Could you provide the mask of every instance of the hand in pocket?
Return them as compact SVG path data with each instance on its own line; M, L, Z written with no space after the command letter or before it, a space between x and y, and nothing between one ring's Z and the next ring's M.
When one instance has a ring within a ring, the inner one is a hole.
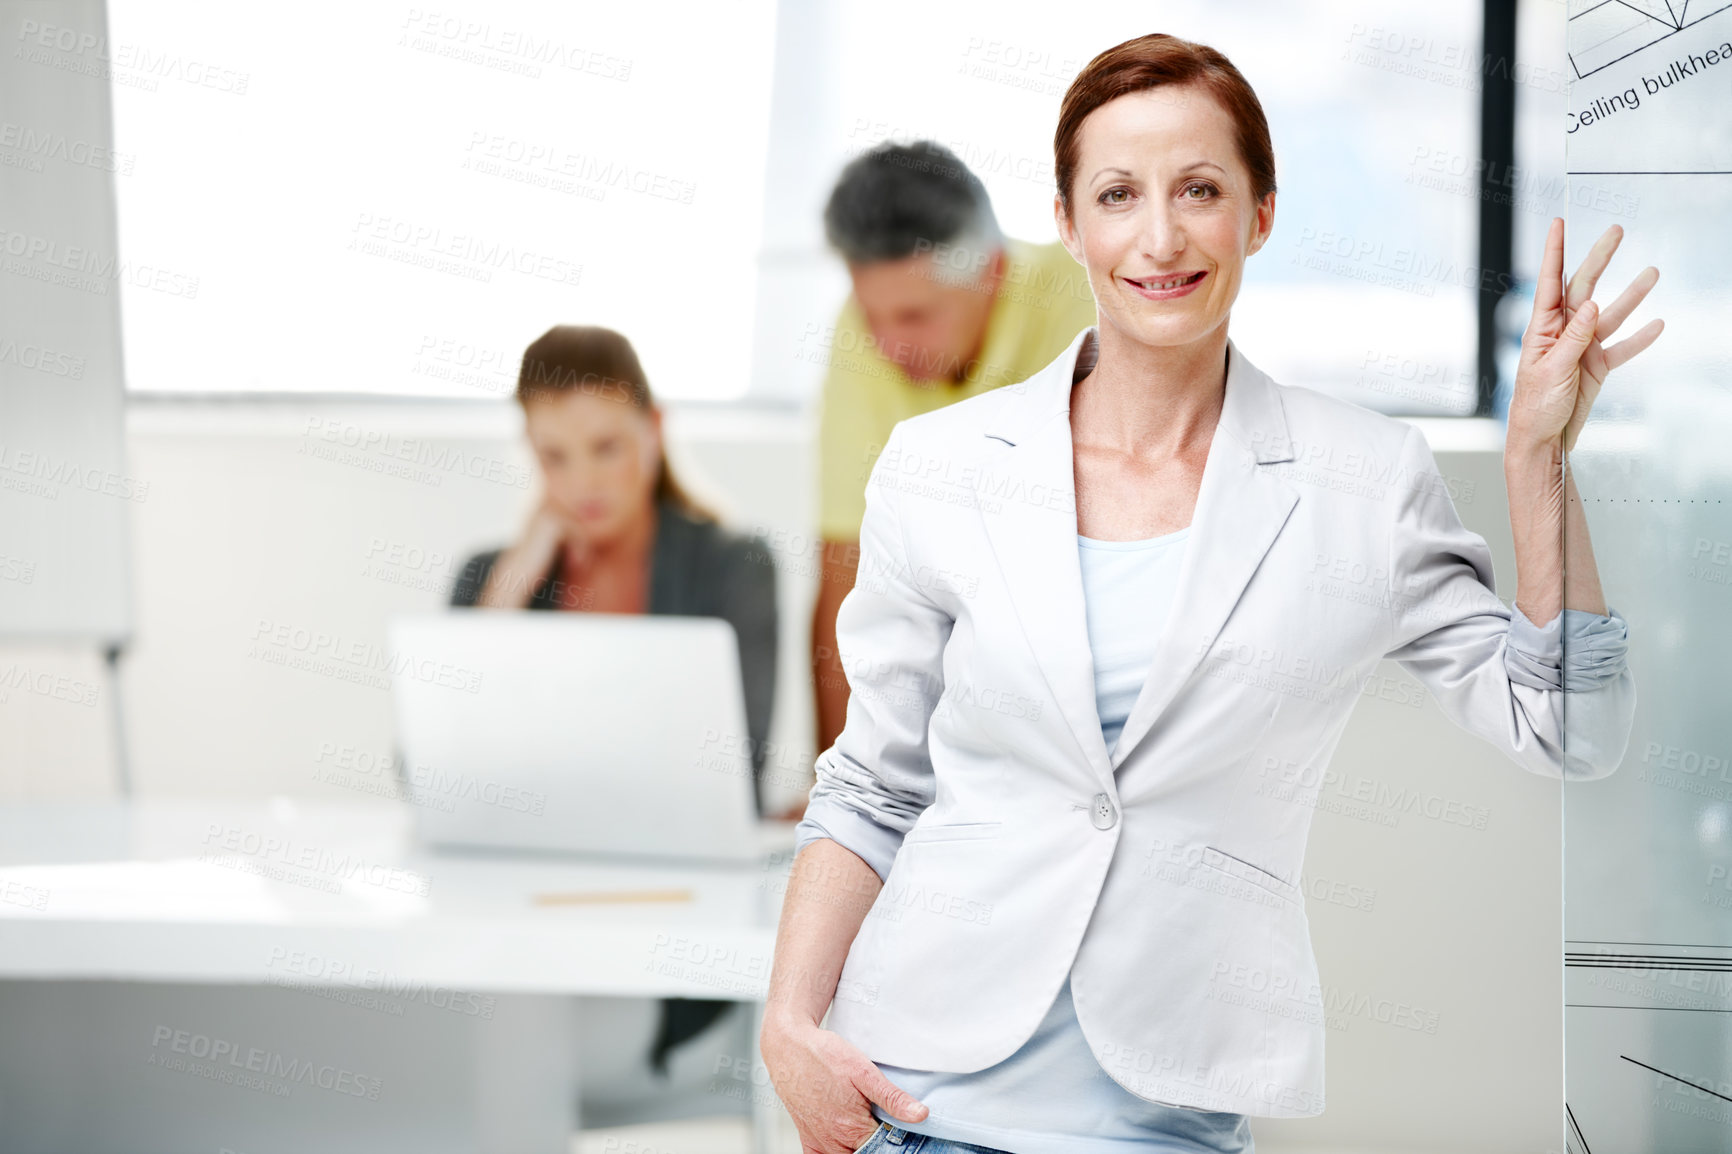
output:
M802 1154L858 1154L881 1129L869 1106L874 1103L895 1118L917 1123L928 1115L927 1107L892 1083L860 1050L836 1034L814 1024L785 1028L766 1025L760 1037L760 1049L773 1086L793 1119L801 1139Z

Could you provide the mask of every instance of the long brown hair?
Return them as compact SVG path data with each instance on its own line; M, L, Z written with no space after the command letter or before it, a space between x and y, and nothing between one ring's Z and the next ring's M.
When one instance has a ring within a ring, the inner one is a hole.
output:
M622 334L601 326L555 325L527 347L523 357L515 397L526 410L532 400L579 391L619 401L646 412L656 406L635 349ZM658 455L658 470L653 496L656 501L669 503L698 520L717 521L715 513L693 498L674 475L663 448Z
M1054 142L1056 187L1067 216L1072 214L1071 190L1079 163L1080 127L1088 115L1105 103L1120 96L1165 85L1198 84L1212 94L1235 122L1238 152L1249 173L1254 196L1259 201L1276 190L1275 161L1267 119L1253 88L1226 56L1214 48L1167 34L1153 33L1121 43L1097 55L1076 75L1063 97Z

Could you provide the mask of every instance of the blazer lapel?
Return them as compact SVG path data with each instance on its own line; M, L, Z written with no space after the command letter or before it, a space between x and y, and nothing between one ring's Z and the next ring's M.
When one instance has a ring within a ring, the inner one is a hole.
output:
M1298 490L1264 466L1293 459L1292 449L1277 385L1248 362L1229 338L1228 367L1223 409L1207 455L1173 604L1141 690L1111 755L1115 771L1150 731L1217 636L1296 504Z
M1093 327L1081 331L1066 352L1024 384L1002 387L1007 402L998 408L985 433L988 450L981 458L978 509L1020 623L1046 681L1052 701L1070 727L1087 762L1100 780L1111 783L1112 768L1095 702L1094 665L1088 641L1078 546L1069 401L1080 354L1084 373L1093 363L1096 347Z
M1098 779L1111 789L1114 771L1149 732L1217 635L1299 499L1296 489L1262 466L1292 459L1292 449L1277 387L1228 340L1228 371L1222 411L1207 456L1173 605L1143 686L1114 749L1108 754L1096 705L1093 656L1088 642L1074 495L1074 459L1069 417L1073 381L1092 367L1099 348L1093 327L1081 332L1064 355L1023 384L1002 387L1005 400L988 422L988 448L980 459L978 510L1017 614L1055 703Z

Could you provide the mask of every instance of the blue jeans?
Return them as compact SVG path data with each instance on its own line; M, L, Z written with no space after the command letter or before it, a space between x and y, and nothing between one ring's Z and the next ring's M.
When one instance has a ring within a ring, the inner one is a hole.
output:
M994 1148L907 1131L887 1122L880 1122L878 1128L853 1154L1011 1154Z

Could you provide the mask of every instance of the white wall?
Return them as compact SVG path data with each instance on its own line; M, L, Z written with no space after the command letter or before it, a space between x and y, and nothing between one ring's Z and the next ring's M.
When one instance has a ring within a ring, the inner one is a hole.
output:
M130 468L151 481L146 501L135 504L137 643L125 662L123 688L132 775L141 794L334 794L312 776L335 746L385 757L392 745L388 691L272 662L268 657L298 650L269 644L271 627L285 625L352 643L383 646L388 615L442 606L464 556L514 537L536 492L515 406L435 403L253 402L240 403L135 402L129 414ZM785 476L807 477L805 420L792 410L696 409L669 413L675 468L741 526L773 534L810 523L810 483L786 483ZM82 795L107 789L105 709L40 698L27 704L34 724L0 726L6 767L0 788L12 796ZM810 690L796 654L806 642L812 593L795 556L779 575L785 657L774 714L775 765L810 763ZM100 667L72 660L79 681L100 684ZM35 649L19 659L43 667L54 655ZM805 792L784 773L783 798Z
M126 662L124 692L134 775L141 794L344 796L312 778L322 746L348 745L383 755L392 740L387 692L265 662L249 653L261 619L379 645L388 614L441 605L457 558L512 534L533 490L446 474L437 485L309 456L320 431L428 442L498 472L529 469L512 408L475 404L134 402L127 422L131 473L150 482L147 500L135 504L137 646ZM1525 774L1486 745L1454 729L1428 701L1421 709L1366 697L1339 751L1305 864L1309 914L1331 1008L1327 1039L1329 1110L1318 1120L1257 1122L1259 1149L1561 1151L1560 784ZM813 518L808 416L789 410L672 409L668 425L675 459L700 491L718 496L739 524L785 534L780 577L785 653L772 735L801 767L811 760L810 688L803 661L814 581L811 553L799 545ZM99 795L112 788L101 666L89 655L7 649L0 665L63 670L98 690L92 706L14 688L0 704L0 798ZM1502 595L1513 595L1514 571L1495 429L1482 422L1421 422L1446 471L1473 484L1456 502L1464 520L1492 542ZM1483 830L1389 804L1392 790L1485 812ZM389 560L394 546L453 559L416 566ZM1385 1021L1396 1011L1421 1028Z

